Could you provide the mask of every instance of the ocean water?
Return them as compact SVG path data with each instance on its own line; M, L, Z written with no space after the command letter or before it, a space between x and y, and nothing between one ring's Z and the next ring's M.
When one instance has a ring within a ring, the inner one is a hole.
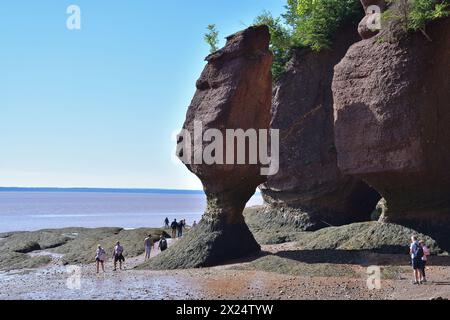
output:
M119 227L128 228L151 227L161 227L166 216L171 222L174 218L178 220L185 219L190 226L194 220L199 221L206 205L205 195L201 193L182 193L178 192L148 193L112 192L31 192L21 191L19 192L0 192L0 232L17 231L28 231L52 228L75 227ZM255 195L246 206L262 204L262 199L260 195Z

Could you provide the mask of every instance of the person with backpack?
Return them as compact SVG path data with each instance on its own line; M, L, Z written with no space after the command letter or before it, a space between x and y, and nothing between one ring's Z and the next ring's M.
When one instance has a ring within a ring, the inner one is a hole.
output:
M99 244L96 251L95 262L96 260L96 268L98 274L99 272L99 270L100 264L104 273L105 271L105 269L104 264L106 260L106 251L102 248L100 244Z
M421 279L421 272L423 263L422 262L422 258L424 254L423 250L418 241L417 236L413 235L411 238L410 252L411 260L412 267L414 271L414 279L413 284L422 284Z
M123 255L124 248L121 246L119 240L118 242L117 240L116 245L114 248L113 255L114 267L113 271L116 271L117 262L119 262L119 267L121 271L122 269L122 264L125 260L124 256Z
M168 246L167 245L167 241L164 236L165 235L161 235L160 238L158 246L158 250L159 248L161 252L162 252L166 250Z
M176 219L175 218L171 224L172 234L172 238L175 239L177 234L177 232L178 224Z
M427 282L425 270L428 260L428 256L430 256L430 251L423 240L422 240L418 242L420 243L419 244L422 248L423 252L421 270L421 277L420 281L423 283L425 283Z

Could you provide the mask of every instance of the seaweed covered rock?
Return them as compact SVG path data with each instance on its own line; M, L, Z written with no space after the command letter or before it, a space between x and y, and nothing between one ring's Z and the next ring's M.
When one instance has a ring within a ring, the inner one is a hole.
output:
M287 206L274 207L270 205L264 205L247 208L244 211L245 220L256 239L261 245L274 244L278 244L287 242L291 242L296 240L300 232L307 230L311 230L315 229L316 225L311 219L309 214L298 209Z
M443 246L450 247L450 139L450 76L450 36L450 18L445 18L427 25L427 34L433 41L429 41L421 32L405 34L401 26L391 23L375 37L354 44L336 67L333 83L334 100L335 136L339 167L343 173L362 178L373 187L386 199L389 209L385 214L385 220L408 226L433 237Z
M208 143L196 140L196 125L201 125L202 133L210 129L218 131L225 138L227 130L268 130L271 117L270 111L272 86L271 66L272 62L272 54L269 50L270 33L266 25L249 28L228 37L225 47L205 58L208 63L197 83L197 90L188 111L179 143L183 140L182 148L178 150L178 155L192 172L199 177L203 184L208 201L206 210L199 224L192 230L165 252L150 261L149 267L156 269L169 269L210 266L259 251L260 247L246 225L242 213L246 203L254 193L257 186L265 181L266 177L261 172L262 164L248 161L251 151L249 144L245 144L245 153L247 161L243 163L217 162L210 163L199 161L196 155L199 150L206 150ZM237 160L239 147L230 147L228 140L223 142L224 157L231 155ZM196 143L193 148L186 147L186 131Z
M326 228L310 233L303 233L299 238L299 246L304 250L335 250L358 251L368 251L381 253L406 254L409 252L410 240L411 235L416 235L427 244L432 254L440 254L444 252L436 240L415 230L396 224L374 222L368 222L356 223L344 226Z
M281 215L301 222L304 230L312 230L328 226L368 220L379 198L379 194L359 179L341 173L337 165L337 159L334 141L333 100L331 87L334 67L342 58L351 45L360 39L353 27L346 27L335 37L333 49L316 52L305 49L296 51L285 72L274 86L273 95L271 128L280 130L280 149L279 170L277 174L269 177L266 183L260 187L266 202L272 207L272 211L279 211Z
M0 271L27 268L35 268L43 266L52 261L53 257L60 256L60 261L65 264L85 264L92 263L98 244L101 244L107 252L112 252L115 243L119 240L125 248L124 254L126 258L134 257L142 254L144 251L142 244L145 237L151 233L155 241L162 235L168 236L164 230L160 229L138 228L140 229L127 230L120 228L77 228L49 229L25 232L13 232L0 234Z

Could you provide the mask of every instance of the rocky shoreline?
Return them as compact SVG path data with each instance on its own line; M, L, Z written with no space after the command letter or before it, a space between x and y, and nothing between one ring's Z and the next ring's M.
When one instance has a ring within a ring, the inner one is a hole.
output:
M108 253L112 252L115 242L119 240L126 246L127 250L124 256L130 258L138 256L144 252L143 244L144 238L150 233L156 241L162 233L168 236L165 230L154 228L142 228L131 230L126 230L122 228L96 228L92 229L84 228L64 228L62 229L46 229L37 231L23 232L11 232L0 234L3 239L0 243L0 271L19 269L25 269L41 267L49 264L52 260L52 255L60 255L62 264L87 264L92 263L95 256L95 252L98 244L102 245ZM49 254L38 254L46 251Z
M332 226L315 231L304 231L302 216L296 215L289 211L278 212L275 219L269 206L256 206L244 209L244 218L250 230L260 245L273 245L294 242L304 250L319 250L361 252L391 254L407 254L409 249L409 239L412 234L417 234L419 238L425 240L433 255L448 255L435 239L409 228L394 224L377 222L377 221L356 223L343 226ZM143 240L150 233L156 242L162 233L170 239L168 230L153 228L141 228L129 230L121 228L64 228L24 232L11 232L0 234L0 253L2 257L0 264L0 271L6 271L20 269L38 268L49 264L54 256L58 256L63 265L76 264L88 264L93 262L97 245L101 244L107 252L111 252L116 241L120 241L125 247L125 258L134 258L144 253ZM188 229L183 240L195 231Z
M363 250L344 250L308 249L299 242L288 242L283 244L263 245L261 254L237 261L231 261L221 266L195 269L156 271L142 269L143 255L127 255L124 270L113 272L111 260L106 263L106 273L95 274L95 263L79 263L80 288L68 287L68 281L71 277L63 255L54 253L54 249L28 253L36 257L41 255L49 257L50 261L41 266L0 272L0 299L81 299L108 300L149 299L153 300L176 299L260 299L264 300L283 299L335 299L339 300L402 299L428 299L440 297L450 298L450 257L444 255L432 257L429 269L429 284L420 287L411 285L408 254L393 254L379 253ZM381 288L377 290L369 290L367 286L367 266L379 266L381 271ZM152 260L157 253L155 250L152 254Z
M427 299L439 297L450 298L450 256L441 249L436 241L424 235L420 235L431 247L433 254L428 271L430 282L420 290L411 285L409 261L407 251L409 234L416 231L396 225L374 222L353 224L341 227L331 227L312 232L299 231L255 219L254 211L258 212L262 206L245 209L244 217L262 248L260 253L238 260L228 261L221 266L197 269L148 271L148 264L144 264L143 249L143 239L149 232L156 237L164 231L160 229L144 229L126 230L119 228L100 228L94 229L72 228L1 234L0 251L2 258L0 266L0 284L4 290L0 291L0 299L253 299ZM113 272L111 260L106 263L106 273L96 274L93 258L97 242L109 249L119 239L125 248L125 270ZM382 288L378 290L367 290L367 270L369 266L380 266ZM70 277L67 266L80 267L81 289L68 288L67 282ZM273 238L286 240L269 244ZM152 251L152 260L158 255L157 249ZM265 229L253 228L264 222ZM180 240L170 240L170 246Z

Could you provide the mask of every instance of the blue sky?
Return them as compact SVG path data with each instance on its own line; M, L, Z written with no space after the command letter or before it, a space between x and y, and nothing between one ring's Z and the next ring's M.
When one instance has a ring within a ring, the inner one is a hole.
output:
M171 160L175 143L171 139L172 133L182 126L187 108L195 90L195 82L204 66L204 59L209 49L202 39L206 26L211 23L216 24L222 38L251 24L255 16L267 9L277 15L282 12L285 0L206 0L138 1L74 0L70 1L38 0L16 0L0 4L0 121L0 186L87 187L164 188L199 189L202 185L184 166ZM81 8L81 30L70 31L66 27L66 9L73 3Z

